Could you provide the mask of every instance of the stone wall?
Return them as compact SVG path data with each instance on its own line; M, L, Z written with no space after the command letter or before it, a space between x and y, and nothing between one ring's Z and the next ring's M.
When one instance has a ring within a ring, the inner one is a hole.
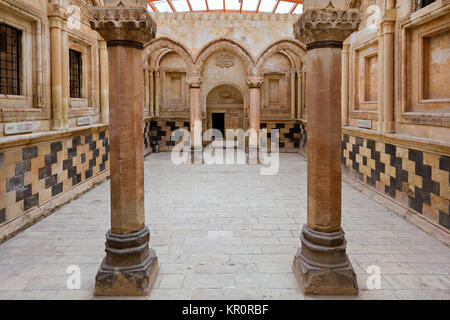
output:
M343 152L342 160L344 172L356 178L373 189L415 212L444 229L450 232L450 148L412 140L401 137L385 137L368 133L360 133L354 130L344 130L342 146Z
M108 127L104 125L99 125L94 127L69 131L62 133L55 132L36 134L32 137L24 139L3 139L0 143L0 242L17 231L29 225L59 205L70 200L96 183L105 179L109 173L109 144Z

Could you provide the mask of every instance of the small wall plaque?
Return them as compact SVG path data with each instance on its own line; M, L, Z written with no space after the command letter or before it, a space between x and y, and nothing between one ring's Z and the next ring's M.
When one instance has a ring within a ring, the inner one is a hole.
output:
M372 121L370 120L358 120L357 123L358 127L366 128L371 129L372 127Z
M77 124L78 126L89 125L90 123L90 117L79 117L81 118L77 118Z
M5 135L15 134L22 133L26 133L33 132L36 126L33 122L18 122L16 123L5 123Z

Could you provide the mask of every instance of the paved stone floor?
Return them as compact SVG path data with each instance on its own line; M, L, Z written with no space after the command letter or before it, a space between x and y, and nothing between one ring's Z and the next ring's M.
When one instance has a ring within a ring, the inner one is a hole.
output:
M156 250L160 263L160 272L149 299L305 299L300 290L291 270L291 262L299 244L299 233L306 220L306 161L298 154L281 154L279 174L272 176L261 176L257 166L235 165L208 166L172 165L168 152L148 156L145 161L146 175L145 181L147 222L151 229L151 246ZM92 299L95 274L104 255L104 235L109 226L109 182L105 182L8 241L0 245L0 299ZM358 277L360 295L355 299L450 299L450 249L350 186L343 184L343 225L348 241L348 252ZM366 268L371 265L378 265L382 273L382 289L368 290L366 284L367 277ZM81 290L68 290L66 269L71 265L78 265L81 270Z

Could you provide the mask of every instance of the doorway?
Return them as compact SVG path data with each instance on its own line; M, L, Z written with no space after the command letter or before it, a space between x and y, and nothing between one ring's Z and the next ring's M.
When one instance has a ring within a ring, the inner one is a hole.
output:
M224 137L225 131L225 113L212 113L212 128L219 130L222 134L223 138Z

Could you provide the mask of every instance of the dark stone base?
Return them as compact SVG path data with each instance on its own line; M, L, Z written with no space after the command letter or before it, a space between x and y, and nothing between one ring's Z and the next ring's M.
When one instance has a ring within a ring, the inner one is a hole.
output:
M260 151L258 147L250 147L249 145L248 149L247 158L247 163L250 165L260 165L261 163L260 155L259 153Z
M329 233L318 232L311 229L304 225L301 237L302 247L298 251L293 262L293 271L305 295L358 295L358 288L356 275L346 253L346 241L342 230L337 232Z
M191 147L191 163L195 165L200 165L204 164L203 155L203 148L201 147Z
M109 230L106 236L106 255L96 276L96 282L94 296L145 296L149 294L157 275L159 267L155 251L148 246L149 238L149 229L146 227L140 231L132 234L122 235L112 234Z

